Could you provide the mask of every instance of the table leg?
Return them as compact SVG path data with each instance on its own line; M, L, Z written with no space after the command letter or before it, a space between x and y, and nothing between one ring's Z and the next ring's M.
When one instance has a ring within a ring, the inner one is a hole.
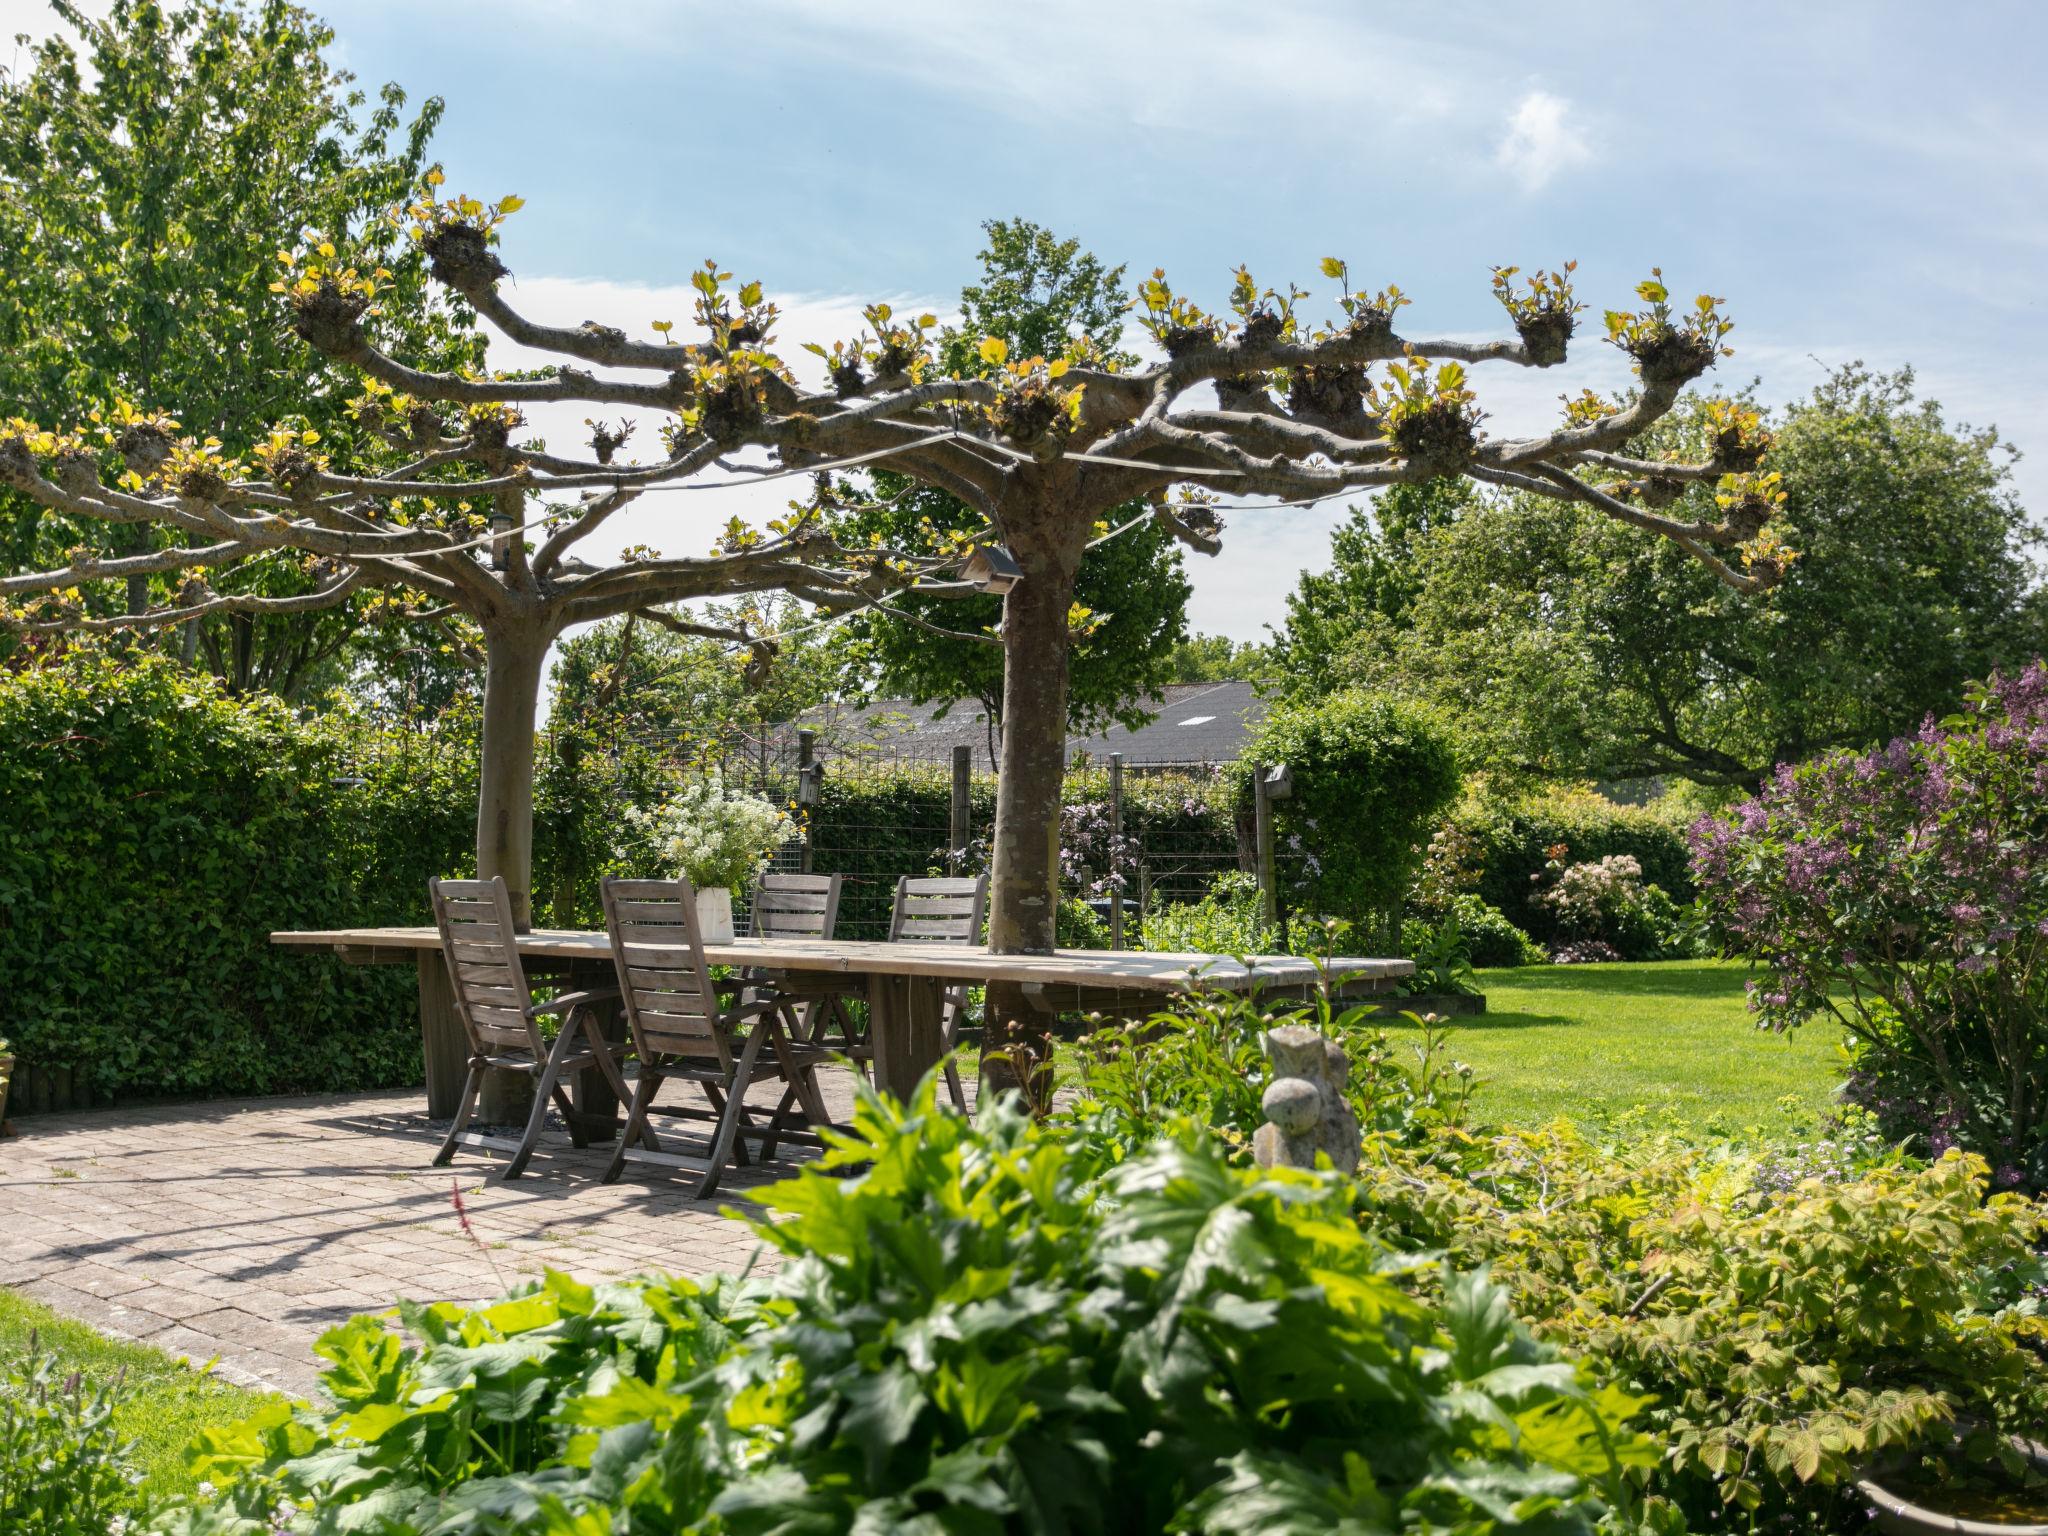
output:
M452 1119L457 1112L469 1056L468 1044L455 1007L454 996L444 957L438 949L422 949L417 956L418 989L428 1116L433 1119Z
M936 1065L943 1053L942 1029L945 983L940 978L870 975L867 980L870 1021L869 1040L872 1051L875 1087L907 1101L924 1075Z
M571 1090L571 1100L579 1114L593 1118L584 1122L584 1133L594 1142L611 1142L618 1133L620 1106L616 1094L601 1069L593 1065L578 1073ZM600 1037L610 1043L624 1039L624 1018L620 1003L614 1001L594 1005L595 1023ZM569 985L572 989L615 985L615 974L610 964L600 968L579 968L571 973Z

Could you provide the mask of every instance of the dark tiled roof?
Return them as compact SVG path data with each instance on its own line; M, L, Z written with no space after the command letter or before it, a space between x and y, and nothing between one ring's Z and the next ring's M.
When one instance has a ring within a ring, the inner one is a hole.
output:
M1134 731L1117 724L1097 735L1068 737L1067 750L1070 761L1083 753L1104 763L1112 752L1122 752L1129 765L1203 765L1235 761L1267 708L1248 682L1169 685L1152 722ZM977 771L991 771L990 738L985 712L977 701L918 704L884 698L863 705L831 704L811 713L800 723L817 732L821 756L873 753L877 757L948 762L956 744L971 747Z

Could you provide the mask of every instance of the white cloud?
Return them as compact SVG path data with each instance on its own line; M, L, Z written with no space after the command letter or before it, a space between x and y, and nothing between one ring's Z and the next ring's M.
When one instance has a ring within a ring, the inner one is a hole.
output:
M1590 160L1592 151L1567 99L1538 89L1525 95L1511 114L1506 131L1496 151L1496 161L1531 190L1539 189L1562 171Z

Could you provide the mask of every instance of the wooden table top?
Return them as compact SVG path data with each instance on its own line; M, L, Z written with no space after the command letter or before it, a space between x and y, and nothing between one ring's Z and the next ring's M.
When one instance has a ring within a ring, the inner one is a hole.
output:
M772 941L742 938L729 943L705 945L706 959L713 964L778 971L928 977L979 984L994 981L1171 992L1206 989L1241 991L1257 986L1312 986L1326 973L1333 982L1384 981L1413 975L1415 965L1406 959L1338 957L1322 962L1288 956L1252 956L1249 967L1234 958L1201 954L1062 950L1049 955L992 955L985 947L934 943L842 940ZM442 940L434 927L273 932L272 943L341 953L439 950ZM520 954L535 958L610 961L612 948L607 933L538 929L519 937Z

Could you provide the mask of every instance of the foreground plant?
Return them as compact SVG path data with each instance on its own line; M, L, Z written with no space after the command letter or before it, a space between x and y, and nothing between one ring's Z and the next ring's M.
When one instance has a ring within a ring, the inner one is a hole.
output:
M276 1408L208 1441L206 1474L231 1485L220 1502L176 1511L159 1528L188 1536L296 1532L419 1533L926 1532L1590 1532L1600 1518L1633 1519L1631 1481L1654 1454L1622 1426L1638 1401L1590 1376L1515 1325L1503 1290L1478 1273L1446 1273L1437 1303L1417 1302L1407 1278L1416 1263L1360 1233L1346 1180L1241 1170L1192 1129L1113 1166L1069 1132L994 1105L974 1124L935 1107L930 1080L908 1108L864 1097L853 1128L817 1166L766 1192L777 1218L754 1227L787 1261L770 1281L702 1287L680 1280L586 1289L561 1276L484 1309L402 1308L408 1342L361 1318L321 1340L334 1408Z
M1703 906L1730 949L1767 973L1752 989L1751 1006L1763 1026L1783 1032L1817 1016L1835 1019L1856 1039L1863 1076L1858 1093L1897 1134L1918 1133L1932 1152L1959 1143L1991 1159L2001 1184L2048 1185L2048 752L2048 670L2039 664L1971 690L1961 713L1871 753L1838 755L1780 771L1726 820L1707 819L1695 829L1695 862Z
M1362 1170L1371 1222L1392 1243L1444 1249L1454 1265L1489 1264L1535 1332L1570 1351L1609 1363L1623 1384L1655 1399L1646 1417L1664 1457L1656 1483L1700 1527L1834 1530L1863 1517L1850 1485L1876 1459L1927 1457L1994 1476L2019 1475L2006 1439L2048 1422L2048 1267L2037 1247L2048 1233L2042 1208L2018 1196L1989 1194L1984 1163L1957 1153L1928 1168L1891 1156L1860 1170L1786 1180L1785 1170L1712 1151L1656 1144L1617 1154L1559 1128L1478 1138L1449 1133L1423 1152L1374 1142Z
M10 1536L101 1536L121 1529L133 1504L131 1445L120 1437L114 1423L114 1408L124 1387L121 1379L89 1385L78 1371L63 1372L56 1357L41 1352L32 1333L25 1357L0 1363L0 1531Z

